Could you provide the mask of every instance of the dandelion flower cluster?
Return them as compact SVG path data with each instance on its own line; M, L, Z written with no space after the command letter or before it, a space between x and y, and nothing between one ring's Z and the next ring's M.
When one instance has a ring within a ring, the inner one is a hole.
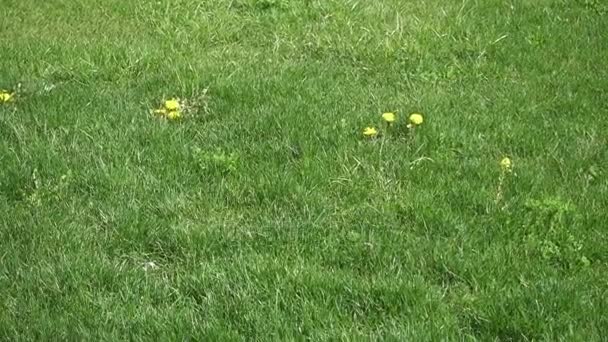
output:
M154 113L163 117L169 120L177 120L181 118L182 114L181 110L182 106L179 99L169 99L164 102L161 108L154 110Z
M504 157L500 162L500 166L503 172L510 172L512 171L512 167L513 165L511 159L508 157Z
M0 90L0 103L6 103L12 101L14 97L14 93L11 93L5 90Z
M383 114L382 117L384 120L385 121L390 124L396 121L396 114L392 112L387 112Z
M424 118L423 118L422 114L416 113L409 115L408 122L409 120L408 128L412 128L420 125L424 122Z
M367 137L373 137L377 136L378 132L376 128L372 127L366 127L363 131L363 135Z
M495 202L496 204L500 203L503 199L505 190L505 184L507 179L513 171L512 170L513 166L513 162L510 158L505 156L500 160L499 164L502 172L500 174L498 181L498 185Z
M164 106L165 109L169 111L179 111L180 109L180 104L178 100L176 99L172 99L165 101Z
M387 123L385 129L389 131L397 127L393 127L393 124L397 125L398 118L396 112L386 112L381 115L382 120ZM408 121L407 128L411 129L422 124L424 121L423 114L415 113L408 116ZM374 127L370 126L371 127L366 127L363 131L363 135L366 137L375 137L381 133Z

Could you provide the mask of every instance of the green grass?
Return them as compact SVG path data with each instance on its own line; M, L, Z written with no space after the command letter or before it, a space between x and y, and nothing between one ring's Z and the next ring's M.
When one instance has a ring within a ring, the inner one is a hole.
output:
M15 102L0 105L0 340L374 340L537 340L600 341L608 336L608 178L608 5L592 0L445 1L263 0L68 1L2 0L0 24L0 88L19 90ZM165 122L149 114L162 100L174 96L200 102L182 122ZM362 129L372 124L382 129L380 113L397 110L401 122L377 139L363 139ZM514 161L513 172L504 176L502 201L495 203L501 172L498 162L506 155ZM405 128L405 118L411 112L423 112L426 121L412 133Z

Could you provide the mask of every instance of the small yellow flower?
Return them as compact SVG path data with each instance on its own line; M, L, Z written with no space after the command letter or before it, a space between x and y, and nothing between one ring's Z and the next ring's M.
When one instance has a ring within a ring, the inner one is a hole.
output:
M422 114L414 113L409 116L409 123L408 127L412 127L417 126L422 124L424 120Z
M180 119L182 115L181 112L176 110L177 111L170 111L167 113L166 114L167 119L172 120L176 120Z
M366 127L363 131L363 135L367 137L375 137L378 133L378 131L373 127Z
M14 93L10 93L6 91L2 90L0 90L0 103L5 103L11 101L14 95Z
M508 157L504 157L500 162L500 166L503 171L510 172L512 169L512 162L510 158Z
M180 105L179 101L175 99L173 99L165 101L164 106L166 110L171 111L177 111L180 109Z
M385 121L390 124L396 121L396 117L395 113L391 112L388 112L381 115L384 120Z

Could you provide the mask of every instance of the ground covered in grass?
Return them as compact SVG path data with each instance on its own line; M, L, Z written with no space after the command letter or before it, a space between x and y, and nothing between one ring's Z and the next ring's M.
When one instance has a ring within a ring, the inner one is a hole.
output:
M600 341L608 335L608 180L608 5L591 0L449 1L261 0L69 1L4 0L0 2L0 88L13 96L0 103L0 340L222 340L229 339L560 340ZM184 114L175 120L165 119L151 112L170 98L179 98ZM408 129L406 117L415 112L424 115L424 124ZM397 112L397 121L388 128L381 117L384 112ZM377 137L365 137L362 130L369 126L378 129ZM498 164L508 156L511 168Z

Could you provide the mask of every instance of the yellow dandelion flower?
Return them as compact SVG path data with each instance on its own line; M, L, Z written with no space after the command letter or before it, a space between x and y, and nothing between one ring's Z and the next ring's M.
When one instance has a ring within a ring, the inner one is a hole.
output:
M409 126L411 127L420 125L423 123L424 119L422 115L423 114L414 113L409 116Z
M0 90L0 103L5 103L11 101L14 95L14 93L10 93L6 91L2 90Z
M180 108L180 104L178 100L176 99L172 99L165 101L164 106L166 110L171 111L178 111Z
M500 162L500 166L503 171L507 171L507 172L512 170L512 160L508 157L504 157Z
M375 137L378 133L378 131L373 127L366 127L363 131L363 135L367 137Z
M176 110L177 111L169 111L166 115L167 119L172 120L176 120L180 119L182 115L181 112Z
M396 114L392 112L389 112L382 114L382 118L388 123L392 123L396 121Z

